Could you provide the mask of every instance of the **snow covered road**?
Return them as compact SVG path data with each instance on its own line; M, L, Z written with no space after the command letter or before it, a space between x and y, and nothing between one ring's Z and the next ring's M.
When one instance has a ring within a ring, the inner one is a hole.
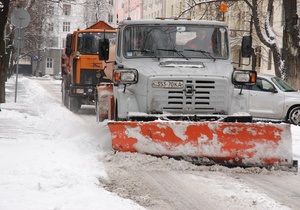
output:
M51 78L19 77L19 85L17 103L14 103L14 78L10 78L6 84L6 104L1 104L2 110L0 114L0 210L43 209L85 209L89 210L100 209L159 209L163 210L188 209L300 209L300 175L291 172L273 171L256 168L228 168L220 166L196 166L184 161L179 161L165 157L159 158L147 155L126 153L114 153L110 151L110 137L105 122L98 125L94 112L94 108L90 106L83 107L78 114L72 113L61 105L60 82ZM300 128L293 126L294 154L295 159L300 158Z

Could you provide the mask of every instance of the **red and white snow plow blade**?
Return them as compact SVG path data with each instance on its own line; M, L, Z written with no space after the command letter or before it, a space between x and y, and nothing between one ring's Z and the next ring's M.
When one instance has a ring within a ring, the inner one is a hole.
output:
M130 152L136 152L160 156L183 157L191 157L201 160L205 163L208 159L210 163L236 166L281 167L293 168L294 164L292 150L292 139L290 125L286 124L256 123L220 122L202 122L180 121L153 121L149 122L121 121L109 121L108 125L111 132L113 149L117 151Z

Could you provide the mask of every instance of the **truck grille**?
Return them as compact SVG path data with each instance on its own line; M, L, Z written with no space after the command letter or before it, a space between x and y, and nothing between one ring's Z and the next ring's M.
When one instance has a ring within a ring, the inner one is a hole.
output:
M149 112L155 113L160 112L180 113L184 114L217 113L225 113L228 109L228 89L227 85L228 80L225 78L216 78L212 79L207 79L191 80L193 79L183 80L184 84L183 88L179 89L155 88L150 87L153 91L153 95L152 100L149 105Z

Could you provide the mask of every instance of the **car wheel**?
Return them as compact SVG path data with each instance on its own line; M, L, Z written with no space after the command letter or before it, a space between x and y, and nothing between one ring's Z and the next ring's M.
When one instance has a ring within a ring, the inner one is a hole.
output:
M73 112L76 113L78 113L79 110L78 99L77 97L69 96L68 99L69 99L68 104L68 109Z
M296 107L292 109L289 115L289 119L290 123L296 125L300 125L300 107Z

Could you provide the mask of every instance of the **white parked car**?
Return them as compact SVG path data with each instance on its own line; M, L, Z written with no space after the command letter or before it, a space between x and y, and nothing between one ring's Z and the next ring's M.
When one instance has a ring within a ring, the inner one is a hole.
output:
M283 80L277 77L272 75L262 74L257 74L257 81L255 85L243 87L242 92L242 97L244 97L248 100L247 106L248 112L255 118L277 120L291 123L296 125L300 125L300 92ZM235 92L237 93L241 91L241 86L235 86Z

